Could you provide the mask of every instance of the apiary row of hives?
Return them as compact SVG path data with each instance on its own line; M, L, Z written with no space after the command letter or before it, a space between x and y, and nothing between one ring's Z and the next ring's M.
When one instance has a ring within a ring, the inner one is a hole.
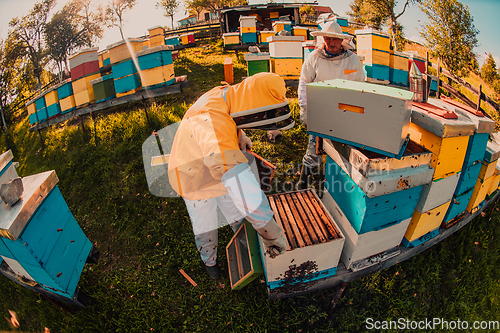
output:
M131 94L141 90L147 90L164 87L173 84L175 80L173 61L178 55L177 46L194 43L194 37L192 33L179 36L166 37L163 27L149 28L149 38L132 38L108 45L106 49L101 51L96 48L83 49L69 56L70 78L47 89L37 96L26 103L30 125L41 123L60 114L67 113L90 104L103 102L115 98Z

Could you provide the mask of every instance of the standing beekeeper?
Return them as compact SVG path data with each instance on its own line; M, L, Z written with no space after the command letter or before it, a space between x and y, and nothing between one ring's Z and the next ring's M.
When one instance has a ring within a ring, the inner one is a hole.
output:
M352 51L353 47L350 43L351 36L343 33L340 25L332 20L323 24L321 30L312 32L310 34L318 38L317 45L314 51L309 54L302 67L298 91L298 100L300 108L300 120L307 128L307 107L306 84L314 82L336 79L343 79L357 81L365 81L365 75L359 57ZM312 173L313 168L320 165L321 161L320 157L316 155L316 136L309 135L308 145L306 153L303 158L298 190L307 188L308 182L308 178Z
M214 279L218 279L220 275L216 262L219 224L217 206L235 232L244 218L248 220L263 239L266 253L272 257L283 253L287 248L287 243L280 228L275 221L268 201L250 167L242 149L251 148L252 143L241 129L287 129L293 127L294 123L290 115L284 80L276 74L268 73L259 73L236 85L215 87L200 97L185 113L174 139L168 167L169 182L174 190L184 199L192 224L197 248L206 267L207 273Z

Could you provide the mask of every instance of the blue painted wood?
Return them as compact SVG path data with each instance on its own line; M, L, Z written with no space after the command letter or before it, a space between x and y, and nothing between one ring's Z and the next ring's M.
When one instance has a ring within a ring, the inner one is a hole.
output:
M165 44L167 45L171 45L176 46L180 45L180 40L178 36L172 36L174 37L169 37L165 38Z
M3 260L2 256L5 257L13 259L14 257L14 256L8 248L3 241L3 238L0 237L0 264L1 264Z
M53 116L57 115L61 113L61 110L59 102L58 102L46 107L47 115L48 119L49 118Z
M41 110L46 107L45 99L44 96L41 96L40 98L35 101L36 110L38 111Z
M408 79L408 71L398 69L390 68L390 82L393 84L405 86L409 86Z
M137 88L141 87L141 82L140 77L138 73L131 75L117 79L114 80L115 91L117 94L127 92Z
M459 196L471 189L473 189L478 179L482 164L478 162L475 164L466 168L462 170L456 189L454 193L455 196Z
M243 44L256 43L257 43L257 34L255 33L242 33L241 35L241 39ZM289 31L291 31L290 29Z
M63 99L74 94L73 91L72 83L70 82L68 82L57 89L59 100Z
M326 180L325 187L347 217L351 224L358 234L369 232L388 224L388 223L407 219L412 217L422 191L423 185L376 197L369 198L349 176L335 163L331 157L327 156L325 175Z
M30 125L36 124L38 121L37 112L33 113L29 115L29 119Z
M332 268L321 271L309 274L302 277L296 281L286 281L286 286L291 286L300 283L313 281L324 278L330 277L335 275L337 271L337 267ZM283 280L276 280L278 281L273 281L267 282L267 286L271 289L275 289L281 287L285 284Z
M146 90L152 90L167 86L172 85L174 82L175 84L175 79L172 79L166 82L153 85L149 86L143 86L143 89Z
M48 115L47 112L46 107L44 107L36 112L37 118L39 123L46 121L48 119Z
M0 171L0 176L4 173L10 168L13 163L12 164L12 160L10 160Z
M469 140L466 155L464 161L464 167L469 167L478 161L482 161L484 157L487 145L489 138L489 133L476 133L473 135L469 136Z
M137 73L137 68L132 60L128 60L120 63L114 64L112 67L112 71L113 79L116 80L120 78L128 76L132 74Z
M390 68L391 67L377 64L366 64L365 62L364 67L367 77L380 80L390 80Z
M453 197L453 198L446 214L443 220L444 223L447 223L466 211L467 206L472 196L473 192L473 188L472 188L467 191L466 192L459 195Z
M434 92L437 92L437 82L436 80L432 80L431 83L431 85L430 90Z
M165 66L173 63L172 52L167 50L163 50L161 51L144 55L138 57L139 68L142 70Z
M406 247L407 248L412 248L417 246L428 241L429 240L435 237L439 234L439 228L435 229L436 230L431 231L425 235L422 236L416 240L412 241L414 242L410 242L405 238L403 238L402 245Z
M75 107L73 107L62 112L60 113L63 114L64 114L72 111L76 109L76 105Z

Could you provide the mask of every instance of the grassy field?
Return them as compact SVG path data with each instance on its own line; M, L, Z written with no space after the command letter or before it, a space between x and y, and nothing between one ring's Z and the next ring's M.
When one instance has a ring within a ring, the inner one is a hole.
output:
M17 312L21 332L43 332L45 326L52 332L357 332L367 331L366 320L397 320L401 318L418 321L435 318L466 321L499 320L500 306L500 230L498 209L477 218L457 233L424 252L394 267L350 283L332 314L328 315L329 306L336 292L336 288L287 299L268 301L266 287L261 277L240 291L230 291L225 247L233 232L227 227L219 232L219 262L223 279L218 284L207 276L197 253L187 211L182 199L153 197L148 190L142 162L142 144L154 131L180 120L186 109L203 93L223 80L223 58L234 57L236 82L246 75L242 59L231 53L223 53L219 44L208 47L186 49L175 63L175 75L187 75L191 85L181 94L160 98L148 105L149 124L140 103L115 109L86 120L84 134L78 123L69 122L52 127L42 133L46 144L42 146L37 133L28 132L28 120L26 115L11 127L9 139L2 133L0 144L2 151L11 148L19 164L18 173L22 177L54 169L60 180L58 185L73 214L88 237L102 252L97 265L86 264L78 285L90 298L85 309L69 307L23 288L0 275L0 314L10 319L9 310ZM294 166L302 158L306 143L306 133L299 121L296 92L290 90L292 113L298 124L272 145L265 140L265 132L249 131L256 152L278 166L279 187L298 180ZM194 287L178 272L183 268L199 286ZM12 330L7 320L0 318L0 331Z

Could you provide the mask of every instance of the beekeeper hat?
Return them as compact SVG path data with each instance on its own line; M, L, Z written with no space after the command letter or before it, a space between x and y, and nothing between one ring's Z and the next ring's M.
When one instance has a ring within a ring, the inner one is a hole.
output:
M288 129L294 126L294 121L291 115L286 96L286 87L284 79L275 73L259 73L245 79L241 83L228 87L223 91L223 96L229 108L230 114L239 129L257 129L266 130L279 129L283 130Z
M327 22L323 25L321 30L311 32L312 37L313 36L318 36L329 37L345 39L350 39L353 37L348 34L343 34L342 29L338 23L334 21L330 21L328 22Z

